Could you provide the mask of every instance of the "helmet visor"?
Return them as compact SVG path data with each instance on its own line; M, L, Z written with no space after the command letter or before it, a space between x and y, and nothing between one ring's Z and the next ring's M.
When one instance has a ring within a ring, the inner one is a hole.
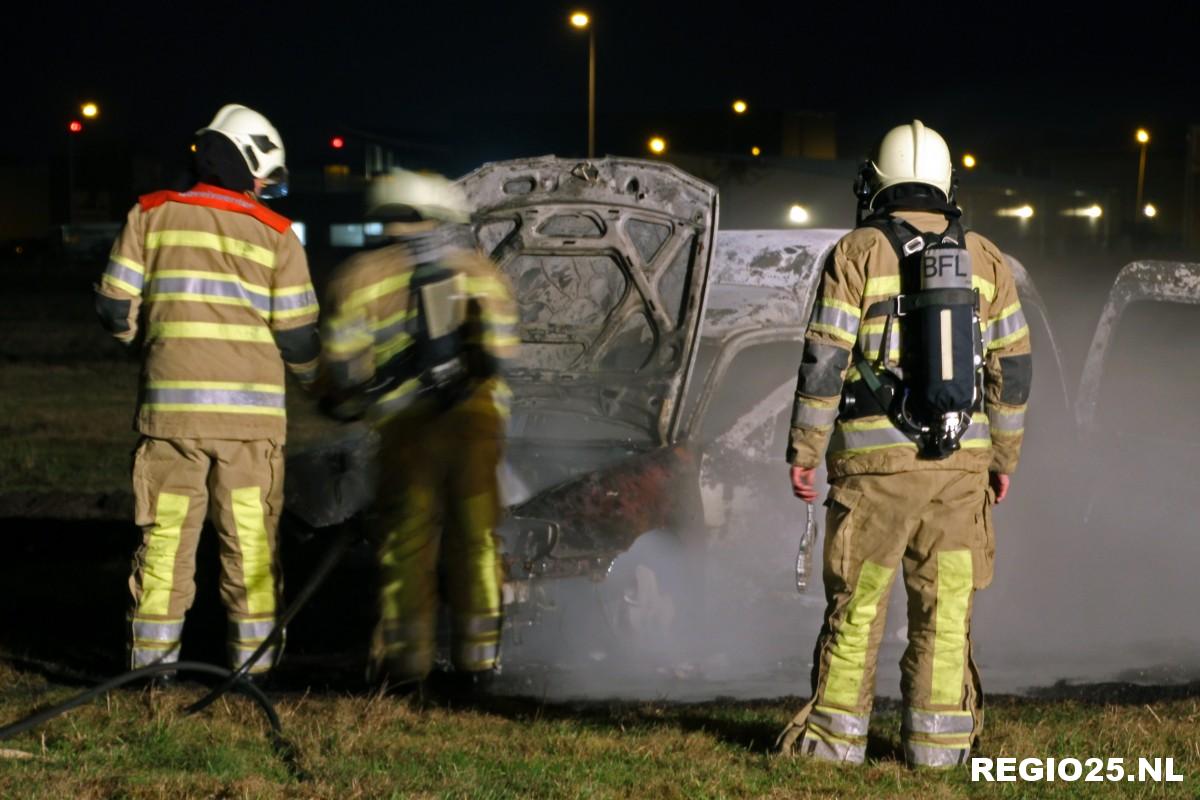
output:
M280 166L274 170L264 179L268 183L259 193L260 198L268 200L273 199L279 199L287 196L289 191L288 180L288 173L285 167Z

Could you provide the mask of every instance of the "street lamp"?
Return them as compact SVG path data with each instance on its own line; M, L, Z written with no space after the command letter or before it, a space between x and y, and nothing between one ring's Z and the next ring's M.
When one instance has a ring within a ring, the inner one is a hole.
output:
M757 146L753 146L750 152L753 157L757 157L761 155L761 148Z
M1135 137L1140 146L1139 166L1137 183L1136 202L1137 207L1143 207L1144 185L1144 181L1147 157L1147 147L1150 140L1150 136L1147 130L1143 128L1139 128L1136 132ZM1153 216L1151 213L1146 216Z
M1158 212L1156 206L1151 203L1146 203L1143 209L1144 216L1148 218L1152 218L1156 217Z
M588 13L581 11L575 11L569 18L570 23L576 30L587 30L589 39L588 78L588 140L587 157L590 159L595 157L595 83L596 48L594 27Z
M80 111L83 116L88 119L95 119L99 113L99 107L93 102L86 102L81 107Z
M744 100L738 99L733 102L732 107L735 114L741 115L747 112L748 106Z
M648 147L651 152L656 155L661 155L666 152L667 146L666 140L659 136L653 136L648 142Z
M972 169L978 164L976 159L971 153L963 154L962 161L963 166L967 169Z

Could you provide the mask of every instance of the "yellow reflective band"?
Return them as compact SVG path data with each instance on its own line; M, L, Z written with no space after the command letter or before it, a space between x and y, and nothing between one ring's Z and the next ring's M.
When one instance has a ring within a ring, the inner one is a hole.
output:
M184 339L206 339L253 342L267 344L274 344L274 339L269 329L259 325L236 325L217 323L187 322L155 322L149 326L147 338L152 340L177 338Z
M497 311L490 311L485 309L481 314L482 319L489 323L497 325L515 325L519 323L519 316L516 314L504 313Z
M822 297L820 300L820 305L842 311L856 318L861 318L862 312L860 308L849 303L830 297Z
M232 507L241 553L241 569L248 614L272 614L275 609L275 596L272 572L270 545L265 525L260 487L255 486L231 490Z
M493 493L485 492L464 499L461 510L465 527L466 541L471 543L470 551L477 562L465 565L472 577L467 590L469 597L460 598L475 615L498 616L501 610L500 564L496 554L493 535L499 509L499 500ZM486 641L487 637L474 636L475 641ZM500 639L498 630L495 635L495 640Z
M109 256L109 260L121 265L140 274L144 274L144 267L131 259L119 255L113 254Z
M371 322L370 327L374 332L388 328L397 323L417 316L415 310L402 309L386 318L376 321Z
M123 291L136 297L141 295L141 290L124 281L106 273L101 276L101 283Z
M991 439L990 438L966 439L964 438L960 443L960 447L964 449L985 449L991 447Z
M473 295L481 295L485 296L494 294L502 296L508 292L503 282L494 277L488 276L468 276L465 280L466 290Z
M271 290L271 294L276 297L292 296L309 292L315 292L313 285L307 282L306 284L280 288L278 287Z
M375 347L375 364L381 365L392 359L396 355L404 350L412 344L412 338L407 333L401 332Z
M856 335L835 326L823 323L815 322L811 322L808 329L811 332L818 332L825 333L846 342L852 344L856 342Z
M828 400L812 398L797 394L794 401L799 404L817 409L826 410L837 407L840 401L836 398Z
M285 386L273 384L210 381L153 380L146 383L146 389L179 389L220 390L254 392L261 392L285 394Z
M314 303L309 305L293 309L278 311L272 311L270 316L272 320L276 320L289 319L306 315L315 314L320 310L318 304Z
M859 737L857 740L836 735L819 726L811 723L805 727L805 737L811 736L827 744L839 744L851 746L861 746L865 737Z
M1028 335L1029 331L1028 325L1026 325L1009 335L989 342L987 349L989 352L994 350L1003 348L1015 342Z
M520 343L520 338L512 335L501 335L485 333L483 339L483 343L487 346L496 348L511 347L517 347Z
M885 276L868 278L865 285L864 292L865 297L887 296L898 295L901 287L899 274L890 276Z
M941 551L937 555L938 566L931 699L933 705L958 705L962 699L965 677L967 613L973 587L972 555L970 550Z
M821 696L822 702L857 708L868 655L870 632L878 612L878 605L890 584L894 570L866 560L863 564L843 621L836 629L830 653L829 669L824 690Z
M1001 311L999 315L991 319L991 325L1000 322L1018 312L1022 308L1019 300Z
M147 233L145 247L151 249L166 247L186 247L208 249L256 262L268 268L275 268L275 253L271 250L240 239L202 231L180 230L165 230Z
M244 406L213 404L161 403L145 403L141 405L142 409L166 412L202 412L248 414L261 414L273 416L286 417L286 409L257 406Z
M344 311L350 311L389 294L402 290L408 287L411 281L411 273L405 273L400 275L393 276L378 282L356 290L349 295L344 304Z
M158 495L154 524L149 534L142 571L142 595L136 612L140 615L150 615L165 616L169 613L170 599L173 587L176 557L189 506L189 497L164 492Z
M990 303L994 301L997 292L996 285L977 275L972 275L972 288L978 290L983 297Z
M411 379L404 382L395 389L381 397L378 402L381 405L393 400L398 399L419 389L420 383L420 379Z
M197 270L156 270L151 277L152 282L160 279L177 278L195 278L203 280L219 281L239 284L248 291L265 297L270 295L270 289L265 286L247 281L238 276L217 272Z
M894 427L894 423L884 415L874 419L870 418L845 422L842 425L842 429L847 432L855 432L886 429Z

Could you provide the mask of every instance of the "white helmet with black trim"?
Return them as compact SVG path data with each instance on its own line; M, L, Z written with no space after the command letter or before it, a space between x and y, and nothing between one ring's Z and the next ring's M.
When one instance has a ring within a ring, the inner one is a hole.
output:
M263 198L281 197L286 195L288 174L285 164L285 151L282 139L275 127L260 113L240 104L227 104L220 109L208 126L197 131L197 135L213 132L221 134L233 142L253 177L266 182L268 186L260 193Z
M414 214L425 220L455 223L466 223L470 221L470 208L465 194L459 186L442 175L397 169L373 179L368 189L366 199L366 212L369 217L392 218Z
M954 170L948 146L942 136L918 120L893 128L882 139L867 164L861 179L865 185L859 190L872 208L876 197L882 191L898 184L911 183L925 184L940 190L948 200L953 200Z

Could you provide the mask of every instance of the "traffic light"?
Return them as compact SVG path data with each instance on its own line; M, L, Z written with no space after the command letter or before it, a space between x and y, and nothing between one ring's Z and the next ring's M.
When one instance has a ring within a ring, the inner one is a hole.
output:
M83 131L83 124L77 120L73 120L69 123L68 128L69 132L75 134L79 133Z
M330 140L330 145L333 149L338 150L343 149L345 145L345 138L339 135L337 136L333 136Z

